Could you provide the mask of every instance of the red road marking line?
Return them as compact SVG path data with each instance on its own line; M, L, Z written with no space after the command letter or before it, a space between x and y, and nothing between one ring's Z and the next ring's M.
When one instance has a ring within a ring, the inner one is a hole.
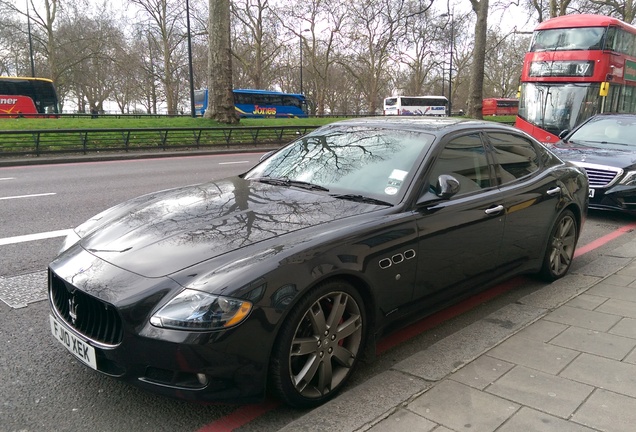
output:
M266 413L277 408L281 403L277 401L267 401L262 403L243 406L230 414L200 428L197 432L231 432L240 427L248 423Z
M607 243L619 237L624 234L629 232L636 228L636 222L621 227L614 231L602 237L597 239L590 243L582 247L578 248L575 252L574 257L578 257Z
M376 351L378 355L418 335L495 297L517 286L521 281L522 277L517 277L496 286L469 298L457 304L425 318L382 339L377 344ZM231 432L279 406L280 402L270 401L264 403L244 406L227 416L221 418L201 428L196 432ZM584 246L577 249L574 256L577 257L589 252L631 231L636 229L636 222L624 226Z

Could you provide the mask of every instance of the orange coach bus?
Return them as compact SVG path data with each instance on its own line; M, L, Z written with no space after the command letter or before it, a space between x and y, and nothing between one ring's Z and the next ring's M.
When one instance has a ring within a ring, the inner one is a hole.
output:
M485 98L482 102L482 116L507 115L517 115L518 111L519 100L512 98Z
M582 14L558 17L539 24L535 29L529 50L525 56L521 79L519 109L515 125L546 144L558 141L558 135L565 130L570 130L586 118L601 112L636 112L636 28L617 19L606 16Z
M53 82L49 79L42 78L14 77L0 76L0 119L5 118L28 117L55 117L59 112L59 100Z

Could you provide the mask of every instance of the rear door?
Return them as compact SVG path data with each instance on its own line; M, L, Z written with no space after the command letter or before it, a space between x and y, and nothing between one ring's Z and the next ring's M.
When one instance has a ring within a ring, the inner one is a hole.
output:
M546 169L542 166L542 157L544 150L536 143L524 135L506 131L486 131L484 133L492 150L495 167L496 180L502 196L506 214L501 253L501 262L510 268L524 264L530 259L542 259L548 234L554 222L561 197L561 186L552 170Z
M480 132L471 132L450 137L437 154L427 174L431 188L435 188L439 176L446 173L460 181L460 191L449 199L419 209L417 224L418 230L418 266L415 299L429 297L431 305L445 300L482 281L490 279L498 264L500 243L503 233L505 216L502 196L492 176L492 168Z

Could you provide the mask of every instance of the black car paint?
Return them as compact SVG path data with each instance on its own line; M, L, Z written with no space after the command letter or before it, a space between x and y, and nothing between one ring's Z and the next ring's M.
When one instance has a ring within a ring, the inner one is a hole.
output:
M636 148L630 147L609 149L583 143L571 141L571 137L581 128L599 119L608 118L624 119L630 122L636 122L636 115L624 113L607 113L590 117L571 131L563 131L560 135L562 139L550 147L552 151L564 160L570 161L584 168L616 169L625 172L636 171ZM617 210L636 215L636 186L630 186L618 184L614 181L607 187L595 187L595 196L590 198L589 208L599 210Z
M381 206L336 199L323 192L274 186L236 178L144 196L97 216L83 239L50 264L52 275L73 283L74 288L100 299L118 309L124 324L124 338L118 346L95 345L99 362L110 365L103 372L120 377L152 391L187 399L228 402L258 400L264 396L269 359L277 332L290 309L309 288L329 278L346 279L361 291L366 301L373 334L380 336L387 327L414 314L427 314L474 292L475 285L484 287L518 273L537 271L541 266L550 228L562 210L570 207L582 225L586 208L579 170L550 157L539 173L512 185L492 188L484 193L445 201L426 193L432 184L424 174L436 155L427 155L398 206ZM147 319L185 287L250 300L256 305L248 319L236 327L210 332L182 331L153 327ZM208 374L212 379L206 388L180 384L177 374L164 382L149 373L149 364L154 369ZM466 131L502 128L489 123L463 122L441 126L433 132L443 136L448 128ZM483 232L494 244L501 238L511 238L510 247L505 250L483 243ZM218 236L232 235L234 249L217 247ZM484 210L503 202L505 210L493 215L485 215ZM546 196L545 191L557 185L564 189L558 196ZM535 226L544 236L534 235L526 226ZM402 121L387 125L394 128L410 124ZM364 124L386 126L373 118ZM449 277L441 283L435 270ZM175 204L181 197L187 205ZM54 307L51 312L62 319ZM263 226L253 226L257 219Z

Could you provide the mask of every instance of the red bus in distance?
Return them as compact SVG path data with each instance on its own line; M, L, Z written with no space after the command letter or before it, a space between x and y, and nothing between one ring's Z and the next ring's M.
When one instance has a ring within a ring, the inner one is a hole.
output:
M58 96L52 81L44 78L14 77L0 76L0 118L35 117L58 117L59 109Z
M636 112L636 28L617 19L606 16L582 14L558 17L539 24L535 29L529 51L525 55L522 73L518 116L515 126L529 133L542 142L551 143L558 141L558 135L565 130L570 130L588 117L601 112Z
M512 98L487 98L482 100L482 116L490 116L513 115L517 115L518 111L519 100Z

